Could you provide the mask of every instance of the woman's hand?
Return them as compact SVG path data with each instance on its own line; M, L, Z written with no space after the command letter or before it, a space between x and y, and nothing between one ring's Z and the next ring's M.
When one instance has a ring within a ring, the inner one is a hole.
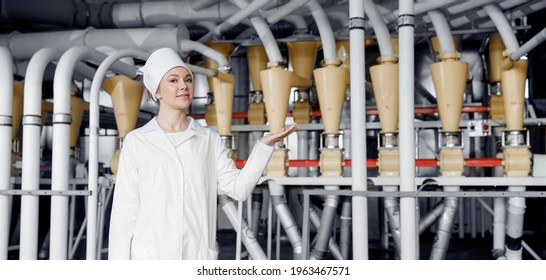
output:
M289 135L298 128L296 122L289 127L287 128L283 128L274 133L271 133L263 137L260 141L265 144L271 146L273 146L276 142L280 141Z

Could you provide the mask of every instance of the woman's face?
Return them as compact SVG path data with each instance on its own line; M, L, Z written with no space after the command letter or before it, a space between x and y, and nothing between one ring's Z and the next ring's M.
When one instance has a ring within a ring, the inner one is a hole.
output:
M160 83L157 93L155 94L156 98L160 100L160 106L166 106L176 110L182 110L184 111L189 108L193 97L194 91L193 79L191 73L184 67L175 67L168 71L163 77Z

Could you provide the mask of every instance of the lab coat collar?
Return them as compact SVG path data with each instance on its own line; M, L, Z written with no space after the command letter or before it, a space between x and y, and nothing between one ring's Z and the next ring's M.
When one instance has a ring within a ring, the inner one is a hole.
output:
M154 117L154 118L144 125L140 130L145 133L146 132L156 131L157 130L162 131L162 130L157 121L156 117ZM205 135L206 133L204 128L200 125L191 117L187 117L187 119L191 121L190 122L188 129L190 129L201 134Z

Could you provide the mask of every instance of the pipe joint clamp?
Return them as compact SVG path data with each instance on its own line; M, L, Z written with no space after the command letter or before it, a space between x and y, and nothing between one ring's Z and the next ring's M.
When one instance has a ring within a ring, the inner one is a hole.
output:
M264 99L262 91L251 91L250 94L250 103L262 103Z
M52 119L53 124L71 124L72 120L72 118L70 114L58 113L54 113Z
M327 133L323 133L322 136L322 138L323 148L330 149L334 149L339 148L339 138L340 134Z
M366 30L365 29L365 19L362 17L354 17L349 19L348 24L349 30L356 29Z
M41 116L37 115L24 115L22 118L22 125L32 125L41 126L42 124L42 120Z
M528 131L526 130L506 130L502 132L502 147L519 147L524 146L528 147L529 139Z
M397 148L398 146L398 133L396 132L386 132L384 133L379 133L378 136L378 149L388 149Z
M12 116L10 116L0 115L0 126L12 126L13 120Z
M502 87L500 82L495 82L497 83L493 83L489 84L490 94L491 95L502 96Z
M415 15L411 14L400 14L397 20L398 28L406 26L413 27L415 26Z
M443 148L463 148L462 133L461 131L451 131L449 132L441 131L439 135L439 145L440 149Z

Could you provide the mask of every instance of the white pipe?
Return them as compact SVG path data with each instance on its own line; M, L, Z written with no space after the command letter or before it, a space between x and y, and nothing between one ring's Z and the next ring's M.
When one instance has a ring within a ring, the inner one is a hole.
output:
M309 30L308 29L307 24L303 16L295 15L288 15L283 18L284 20L289 22L293 24L295 26L296 30L305 31ZM271 24L270 22L267 23Z
M351 233L351 228L350 230L352 220L351 211L352 206L351 205L351 200L347 197L343 197L342 208L340 219L340 224L341 229L340 238L340 251L342 259L349 260L349 253Z
M432 260L441 260L445 259L449 245L450 240L452 235L452 230L454 222L455 215L457 211L458 205L458 197L448 197L444 199L444 207L443 212L439 220L438 224L438 228L431 253L430 258ZM457 192L460 190L460 186L444 186L444 192Z
M162 24L176 24L207 20L217 21L222 20L234 14L239 10L230 3L222 2L216 5L200 9L192 9L193 2L201 2L199 1L155 1L153 2L127 3L113 5L112 16L114 25L120 28L147 26L154 26Z
M263 250L257 240L252 231L248 226L244 219L240 219L240 228L238 228L239 223L238 214L238 210L234 202L224 195L219 195L219 202L223 210L236 232L240 234L242 241L249 254L253 260L266 260L267 258Z
M522 252L521 239L523 235L523 229L524 217L526 205L525 197L510 197L508 200L507 215L506 238L505 255L508 260L522 260ZM514 192L524 192L527 188L524 186L509 186L507 191Z
M9 50L4 47L0 47L0 91L4 97L0 105L0 190L9 190L11 185L10 179L11 175L11 162L12 140L13 86L13 66L12 57ZM0 195L0 260L6 260L8 255L9 236L11 212L11 196L7 195Z
M294 259L301 259L303 251L302 238L294 219L288 207L284 198L284 187L272 180L268 181L270 193L271 201L279 220L283 227L290 242L292 246L293 251Z
M415 153L414 120L414 32L413 17L414 1L399 0L399 8L402 19L408 23L399 27L399 42L400 46L399 61L399 102L404 105L399 107L400 179L401 183L400 187L400 191L416 191L415 178ZM400 197L401 235L401 260L414 260L418 259L418 245L416 207L416 198L408 197Z
M27 69L25 77L24 90L24 108L22 121L23 133L24 136L22 140L23 144L21 186L21 190L39 190L40 168L41 115L42 97L42 85L44 73L48 64L59 59L62 54L61 51L51 48L45 48L40 50L32 56ZM38 227L39 205L39 196L21 196L21 216L20 245L19 258L22 260L36 260L38 251Z
M507 16L509 15L510 18L518 18L526 16L531 13L542 9L546 6L546 2L542 1L534 2L527 4L522 4L530 1L519 0L515 2L509 1L501 2L499 5L502 10L507 10ZM462 16L457 17L450 20L451 26L456 27L472 23L474 27L479 28L490 28L495 25L491 21L487 21L484 23L475 23L482 21L482 18L488 17L487 13L484 9L480 9L470 16L466 13L463 13ZM488 3L483 3L478 6L483 6ZM487 1L490 2L497 2L495 1Z
M440 46L440 54L444 54L455 53L456 51L448 21L444 15L440 12L436 10L428 12L429 16L435 29Z
M327 245L329 252L336 260L343 260L345 259L342 255L340 247L335 243L335 237L330 234L328 234L328 238ZM322 224L321 222L321 218L316 210L314 206L311 206L309 210L309 215L311 223L312 223L315 228L320 230ZM322 259L322 256L321 258L317 258L317 256L312 253L311 252L310 259L313 260ZM319 238L318 235L315 238L315 243L319 242L320 236ZM324 212L323 215L324 217Z
M363 24L358 25L349 26L350 46L351 50L350 61L350 88L351 96L350 100L351 108L351 140L353 180L351 189L357 191L367 191L366 156L366 128L361 121L366 118L365 113L366 109L365 105L366 97L366 93L364 88L361 84L365 79L365 53L362 45L365 39ZM366 197L358 196L353 196L352 201L353 217L359 217L353 219L353 260L368 260L368 213L367 209L368 205ZM357 23L363 22L364 16L364 8L363 1L357 0L350 0L349 5L349 17Z
M519 48L519 44L510 24L507 19L498 6L491 4L484 6L484 9L488 15L494 23L505 45L507 50L515 51Z
M311 0L291 0L293 1L289 1L284 5L275 10L275 11L267 16L266 19L269 24L273 24L276 23L304 5Z
M201 54L214 60L219 64L219 68L224 68L230 65L224 55L218 51L203 44L199 42L184 39L180 41L180 51L185 52L191 51L195 51Z
M444 203L439 203L433 210L429 212L423 217L420 219L418 230L419 230L419 234L421 234L431 225L440 217L443 212L444 208Z
M494 218L493 225L493 256L498 258L499 257L504 256L504 250L506 230L505 228L506 224L506 211L505 198L494 198L494 215L493 220Z
M398 201L396 197L391 196L384 198L384 207L386 211L390 230L398 255L400 254L400 209ZM383 186L382 190L386 192L397 192L399 188L396 186Z
M201 0L199 1L191 1L191 3L190 5L193 10L198 10L207 8L218 2L217 0Z
M382 56L386 56L390 57L394 56L394 51L391 39L390 33L386 24L381 15L379 10L373 0L364 0L365 10L373 29L377 39L381 57Z
M546 28L544 28L519 48L510 55L510 60L512 61L516 61L520 59L523 55L528 53L533 49L540 44L545 40L546 40Z
M477 217L476 208L476 199L474 198L470 198L470 224L471 238L474 239L477 237L477 222L476 215Z
M315 0L310 0L306 5L313 17L317 25L320 35L322 43L322 47L324 56L324 60L333 60L337 58L337 54L335 40L334 36L333 31L328 18L326 14L319 3Z
M454 3L458 2L460 0L430 0L418 2L413 4L414 1L411 1L413 6L412 11L412 15L418 15L430 11L439 9ZM400 8L384 16L386 22L391 23L395 21L399 16L404 14L404 10ZM408 0L403 2L409 2ZM399 4L401 1L399 0ZM408 5L411 3L407 3Z
M204 43L208 41L214 37L217 37L221 35L225 32L238 24L243 20L247 18L252 14L269 2L271 0L255 0L248 4L244 8L240 6L241 10L231 16L226 20L217 26L213 31L206 34L197 41Z
M218 74L217 71L202 67L190 64L186 64L187 67L195 74L201 74L208 77L213 77L217 75Z
M63 51L65 51L74 46L83 45L93 48L108 46L114 49L135 49L143 51L149 51L164 47L169 47L173 49L179 49L179 41L189 39L187 31L184 26L177 28L158 28L118 29L92 29L72 31L48 32L0 35L0 42L9 47L14 58L20 60L28 60L40 49L46 47L51 47Z
M106 56L86 46L76 46L71 48L62 55L57 65L53 82L54 93L53 132L54 138L52 149L52 173L51 178L52 186L52 190L59 191L64 191L68 190L69 178L67 171L69 168L69 146L71 115L70 114L70 95L73 72L77 62L81 60L101 61ZM68 196L52 196L51 201L50 246L50 259L67 259L68 201ZM112 65L112 69L115 71L131 77L136 75L134 67L118 61L117 63ZM116 67L116 65L124 65L124 67ZM132 73L129 69L133 69Z
M105 75L114 62L124 57L135 57L147 60L148 54L137 50L119 50L109 55L99 66L92 81L90 92L89 117L89 157L88 161L89 175L89 190L91 193L88 198L87 221L87 244L86 259L91 260L96 259L96 251L93 249L96 248L97 216L97 206L98 200L97 196L98 188L98 165L99 143L98 131L100 128L100 116L99 94Z

